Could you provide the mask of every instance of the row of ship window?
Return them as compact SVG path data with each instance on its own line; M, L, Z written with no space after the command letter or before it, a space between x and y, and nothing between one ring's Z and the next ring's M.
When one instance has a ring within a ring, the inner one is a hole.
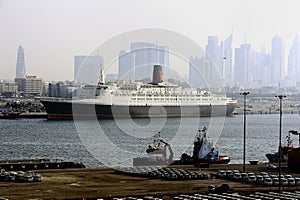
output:
M179 99L175 98L132 98L130 99L134 101L137 100L149 100L153 101L151 100L157 101L161 100L166 101L175 101L188 100L195 101L193 100L197 101L201 101L201 100L203 101L208 100L206 101L211 100L213 99L196 99L190 98L192 99L188 98L177 98Z

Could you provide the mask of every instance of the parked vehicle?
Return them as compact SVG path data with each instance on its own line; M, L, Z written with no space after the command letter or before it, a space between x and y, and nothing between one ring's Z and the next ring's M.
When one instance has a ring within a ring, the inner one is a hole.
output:
M222 170L219 170L217 174L218 176L222 178L222 177L226 177L226 171Z
M288 180L285 178L281 178L281 185L283 186L287 186L288 184Z
M260 172L260 175L265 176L269 174L266 172Z
M273 180L273 184L274 186L278 186L279 184L279 178L276 177L276 178L271 179Z
M231 170L227 170L226 173L226 177L228 178L232 178L233 176L233 171Z
M248 182L251 183L255 183L256 181L256 176L250 175L252 176L248 176Z
M248 181L248 174L246 173L241 173L242 180L244 181Z
M240 173L234 173L233 178L235 181L240 181L242 178Z
M259 175L258 176L257 174L256 179L257 184L263 184L264 180L263 176Z
M295 185L300 186L300 178L295 178Z
M283 175L285 176L283 177L288 179L289 178L293 178L292 175Z
M273 182L271 178L270 177L266 177L265 179L264 177L263 185L268 186L274 185L273 184Z
M278 178L278 176L276 175L270 175L270 178L275 179L273 178Z
M295 186L295 179L293 178L287 178L288 182L288 185L291 186Z

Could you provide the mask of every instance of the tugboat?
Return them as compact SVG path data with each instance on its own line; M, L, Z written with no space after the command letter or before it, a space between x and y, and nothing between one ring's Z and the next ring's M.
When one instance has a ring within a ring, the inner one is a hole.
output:
M171 164L173 161L173 152L171 146L166 142L162 139L160 137L160 131L159 133L154 135L153 138L153 144L148 146L148 148L146 151L146 155L142 157L133 158L133 166L163 166ZM167 150L169 151L168 156L167 155Z
M291 138L291 134L298 135L297 131L291 130L288 133L287 137L286 135L287 141L286 145L281 147L281 161L285 162L286 161L288 160L288 152L291 150L295 149L295 147L293 147L293 140ZM268 157L269 162L279 162L279 150L278 152L272 153L270 153L266 154L267 159ZM300 135L299 136L300 138Z
M182 155L180 160L174 162L174 164L185 165L192 165L194 164L195 166L202 163L213 164L228 164L230 161L230 157L226 156L221 156L218 151L216 151L212 143L207 139L206 134L207 128L205 127L201 130L199 130L198 135L195 139L194 144L193 155L191 156L185 153L183 154Z

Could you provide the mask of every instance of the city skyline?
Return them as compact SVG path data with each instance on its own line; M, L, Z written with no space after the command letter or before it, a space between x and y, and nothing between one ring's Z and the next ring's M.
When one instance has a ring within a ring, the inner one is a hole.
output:
M147 78L151 79L151 69L154 64L159 64L163 66L165 74L167 78L176 78L183 79L186 77L193 87L205 87L217 82L220 84L220 77L223 83L229 86L240 85L251 88L248 84L252 85L253 81L258 83L262 86L280 86L285 81L284 87L289 86L285 83L290 80L293 85L300 81L300 76L298 76L300 72L300 43L297 36L295 38L287 56L287 61L284 55L284 46L282 38L277 35L272 38L272 52L267 54L264 50L257 52L251 48L251 44L247 43L243 43L237 48L232 49L232 42L233 34L231 34L223 41L219 41L218 36L208 36L205 55L193 57L189 58L189 63L188 75L179 77L173 73L173 77L167 76L170 72L169 65L169 46L157 45L153 43L141 42L136 42L130 43L130 51L121 50L118 56L118 68L116 74L107 74L110 76L116 76L120 80L141 80ZM104 67L102 55L74 55L74 74L72 80L92 84L99 82L100 70ZM20 78L33 75L25 74L25 62L24 49L20 45L17 52L16 78ZM235 59L233 56L232 51L235 51Z
M1 79L12 79L15 73L16 55L16 49L21 44L26 50L26 74L35 75L47 80L71 80L73 76L73 55L88 55L104 41L124 32L143 28L152 27L175 31L188 37L205 49L208 36L218 36L221 42L233 32L232 49L238 48L242 43L249 43L254 50L259 51L264 47L269 54L271 50L271 39L277 34L283 39L285 48L285 56L287 57L295 37L300 31L298 24L299 15L296 1L273 1L271 6L268 2L252 1L244 2L236 1L214 1L210 2L204 1L191 1L185 4L171 1L146 1L142 2L120 1L105 2L91 0L87 2L79 0L69 1L43 1L29 0L25 2L13 0L1 0L0 5L0 20L2 32L0 37L1 47L0 52L1 58L0 63ZM184 71L188 75L188 64Z

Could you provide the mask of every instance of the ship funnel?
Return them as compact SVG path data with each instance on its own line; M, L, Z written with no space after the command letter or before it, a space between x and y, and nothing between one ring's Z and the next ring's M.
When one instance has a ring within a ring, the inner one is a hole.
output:
M153 79L152 83L157 84L163 82L163 75L162 66L160 65L154 65L153 74Z

